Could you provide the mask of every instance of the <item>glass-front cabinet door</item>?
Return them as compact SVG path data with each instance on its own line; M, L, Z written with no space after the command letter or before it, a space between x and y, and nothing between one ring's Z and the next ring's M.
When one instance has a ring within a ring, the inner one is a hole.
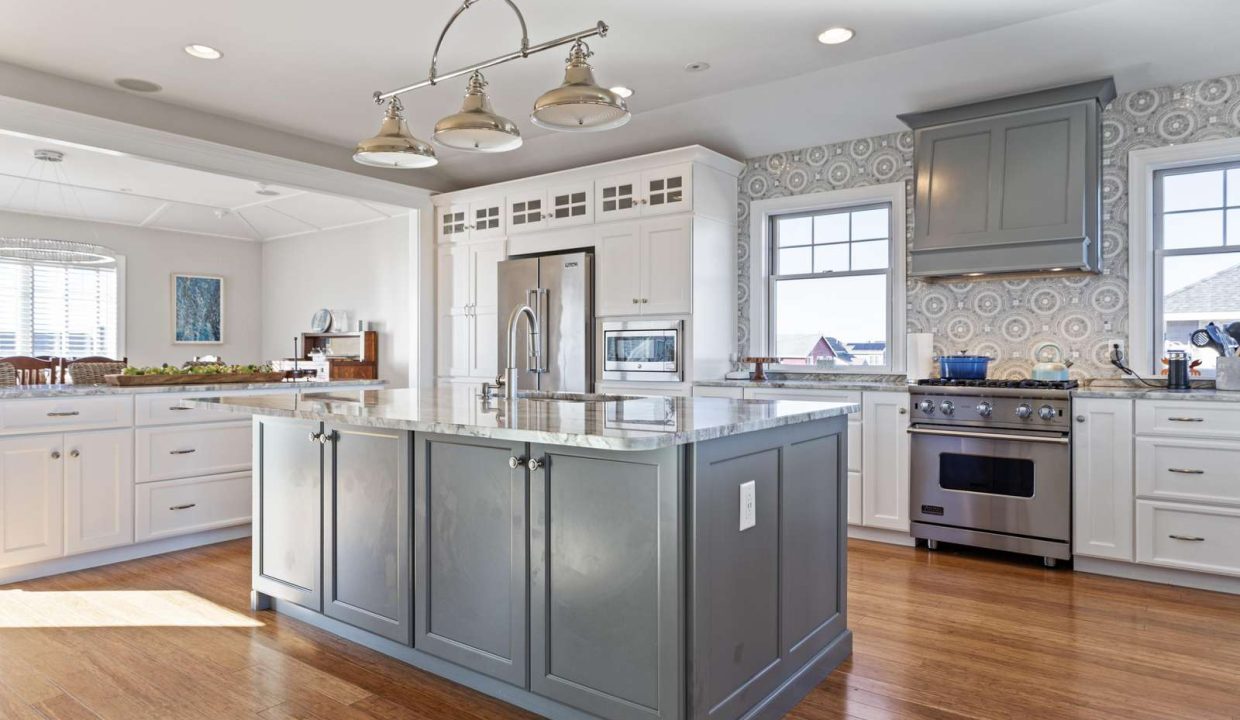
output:
M438 220L437 227L439 235L438 242L445 243L456 242L469 239L470 229L470 207L464 203L438 207Z
M505 205L502 197L481 200L470 203L468 214L471 226L471 238L476 240L503 237L505 233Z
M592 201L593 184L589 182L556 187L548 191L549 214L547 223L549 227L564 227L592 223L594 219L594 209Z
M689 210L691 206L692 165L687 163L650 170L642 173L641 178L642 197L641 202L641 214L646 216L675 213Z
M507 233L513 234L547 228L547 193L541 189L535 191L525 191L509 195L506 200L506 207Z
M641 176L635 173L607 178L595 181L595 217L600 222L636 217L640 214L640 202Z

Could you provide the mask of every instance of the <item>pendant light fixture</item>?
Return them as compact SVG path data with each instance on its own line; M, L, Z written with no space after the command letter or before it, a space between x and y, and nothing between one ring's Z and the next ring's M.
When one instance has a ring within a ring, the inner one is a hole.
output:
M624 99L614 91L599 86L595 80L588 58L593 54L586 43L579 39L573 45L566 62L565 77L562 85L544 94L536 102L530 120L537 126L553 130L575 132L604 131L621 126L628 122L631 116Z
M447 32L460 15L481 0L463 0L441 32L432 56L429 76L424 80L387 92L376 92L373 97L377 104L390 103L379 136L360 142L353 157L358 163L387 168L423 168L437 164L434 152L428 145L410 135L401 113L398 96L416 89L436 85L444 80L470 75L462 110L440 120L435 127L433 138L439 144L464 151L496 153L516 149L522 142L519 130L512 121L494 112L485 90L487 83L479 71L550 49L572 44L563 85L543 95L536 103L531 121L538 126L559 131L596 131L619 127L631 118L623 97L596 84L588 61L592 53L583 40L593 37L605 37L609 27L601 20L593 27L531 46L524 17L513 0L503 0L515 14L521 30L520 49L442 74L438 73L438 56Z
M413 169L430 167L439 163L434 150L429 144L411 135L402 113L403 109L399 99L393 96L390 100L378 134L358 143L352 158L358 163L374 167L402 169Z
M515 149L523 143L519 130L512 121L495 113L485 92L486 80L478 70L470 75L461 111L437 121L432 139L445 146L467 151L499 153Z

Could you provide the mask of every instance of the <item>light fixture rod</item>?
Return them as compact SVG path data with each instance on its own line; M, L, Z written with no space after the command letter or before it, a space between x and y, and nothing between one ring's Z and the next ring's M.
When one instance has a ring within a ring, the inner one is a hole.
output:
M565 45L583 39L597 36L605 37L609 28L607 24L600 20L594 27L559 37L527 48L502 55L440 75L429 77L424 80L388 92L376 91L373 97L377 104L381 104L391 98L413 90L437 84L442 81L454 78L520 58Z

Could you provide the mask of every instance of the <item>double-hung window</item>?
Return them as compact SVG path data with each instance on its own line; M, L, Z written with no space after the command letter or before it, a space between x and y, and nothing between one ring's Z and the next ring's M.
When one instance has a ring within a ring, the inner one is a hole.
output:
M1207 377L1212 374L1218 355L1215 349L1197 347L1191 341L1192 334L1212 322L1221 327L1240 320L1240 161L1157 170L1154 174L1153 240L1153 348L1156 360L1171 350L1186 350L1194 360L1202 360L1200 368Z
M894 211L890 201L774 215L769 217L768 352L784 365L818 370L885 369L893 366L892 284Z
M0 357L14 355L77 357L98 355L117 358L119 328L118 303L118 268L116 262L108 260L93 264L60 263L0 255Z

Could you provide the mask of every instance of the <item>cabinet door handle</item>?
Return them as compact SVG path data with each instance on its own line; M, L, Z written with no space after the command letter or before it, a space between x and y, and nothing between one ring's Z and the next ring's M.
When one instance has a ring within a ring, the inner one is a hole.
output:
M516 456L511 456L508 460L508 464L511 469L518 469L526 463L526 459L522 457Z
M907 414L908 410L905 408L902 407L898 408L898 413L904 415L902 414Z
M73 449L75 450L70 451L70 457L75 458L81 457L80 456L80 451L77 449Z
M335 431L328 432L319 434L319 440L320 444L325 445L330 442L334 442L339 440L339 434Z
M169 510L176 511L193 508L196 507L196 503L186 503L188 504L177 505L169 507Z
M310 442L321 442L321 433L315 432L310 432L308 438Z
M1203 542L1205 538L1198 536L1190 536L1171 534L1167 537L1173 539L1190 542Z
M172 406L169 406L168 410L175 411L185 411L192 410L193 408L176 405Z
M1204 418L1196 417L1168 417L1169 421L1178 422L1204 422Z
M53 450L50 455L51 459L55 460L59 460L61 458L61 454L59 450Z
M1084 423L1086 420L1086 416L1082 415L1076 415L1075 419L1077 423Z
M81 415L79 411L61 411L59 412L48 412L47 415L49 417L68 417Z
M641 301L642 304L644 304L648 303L648 298L642 298Z
M528 461L527 466L530 471L537 471L545 466L545 459L531 458Z
M1204 470L1198 469L1174 468L1168 468L1169 472L1181 474L1200 475L1204 474Z
M633 304L637 304L639 303L639 299L637 298L633 298L632 301Z
M186 449L170 450L169 453L171 455L185 455L195 453L197 449L192 448Z

